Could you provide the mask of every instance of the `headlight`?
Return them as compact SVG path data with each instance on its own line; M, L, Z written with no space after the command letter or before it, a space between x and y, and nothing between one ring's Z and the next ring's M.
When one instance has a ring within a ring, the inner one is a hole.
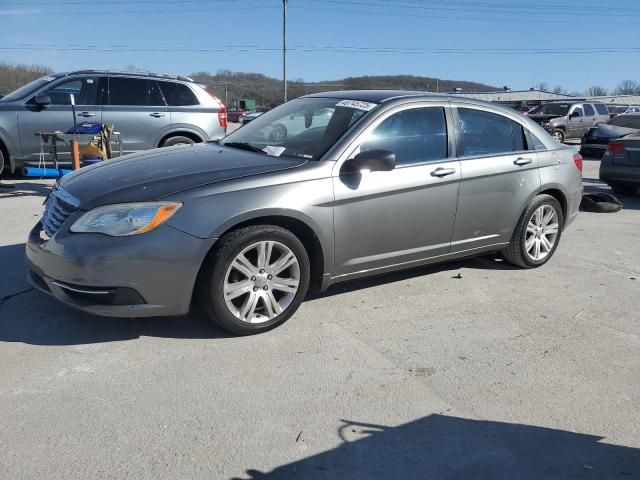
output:
M71 232L78 233L100 233L112 236L124 236L141 234L153 230L167 221L183 204L177 202L146 202L142 203L117 204L100 207L90 211L81 216L70 228Z

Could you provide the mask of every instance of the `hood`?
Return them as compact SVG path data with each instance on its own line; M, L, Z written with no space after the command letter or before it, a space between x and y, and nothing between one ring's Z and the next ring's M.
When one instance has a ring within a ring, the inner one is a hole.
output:
M108 204L155 200L182 191L201 186L231 179L267 173L297 167L305 163L305 160L277 157L225 147L214 144L197 144L189 146L180 146L153 150L106 161L89 167L85 167L60 179L60 186L80 201L80 208L86 210Z
M595 137L612 138L617 138L626 135L638 132L638 129L631 128L618 126L609 124L599 124L596 128L591 131L591 136Z
M558 118L562 118L563 117L557 115L539 114L528 114L527 116L537 123L543 121L547 122L554 119Z

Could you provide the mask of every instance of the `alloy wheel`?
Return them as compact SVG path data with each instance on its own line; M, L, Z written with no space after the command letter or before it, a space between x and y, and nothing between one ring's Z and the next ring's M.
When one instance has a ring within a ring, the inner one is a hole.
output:
M557 239L559 228L558 214L555 208L550 205L542 205L532 214L527 225L525 241L525 249L528 257L537 262L541 261L547 257L552 251Z
M268 322L282 313L292 302L298 291L300 280L300 265L293 251L284 244L273 241L262 241L253 244L241 251L230 264L225 275L224 284L224 299L227 307L234 316L243 322L255 324Z

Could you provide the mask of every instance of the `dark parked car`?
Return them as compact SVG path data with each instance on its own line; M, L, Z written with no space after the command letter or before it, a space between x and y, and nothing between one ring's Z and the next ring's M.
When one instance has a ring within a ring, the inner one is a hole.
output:
M33 286L76 308L99 315L129 317L188 314L193 299L197 299L211 318L238 335L263 332L284 322L297 310L310 287L322 290L337 282L489 252L501 252L508 263L524 268L541 267L555 254L565 227L576 218L582 195L582 157L572 148L558 143L539 126L511 109L470 99L404 91L342 91L311 95L293 100L265 113L218 142L140 153L86 167L62 178L48 197L43 217L31 231L26 251Z
M604 154L610 141L620 138L627 135L640 133L640 114L625 114L619 115L612 119L609 123L601 124L596 127L589 129L582 139L580 152L584 155L597 155L599 156Z
M254 120L258 117L262 115L264 112L256 112L252 113L249 113L240 119L240 123L245 124L249 123Z
M637 192L640 187L640 135L631 135L614 141L609 144L605 154L602 159L600 167L600 179L606 182L617 193L621 195L632 195Z

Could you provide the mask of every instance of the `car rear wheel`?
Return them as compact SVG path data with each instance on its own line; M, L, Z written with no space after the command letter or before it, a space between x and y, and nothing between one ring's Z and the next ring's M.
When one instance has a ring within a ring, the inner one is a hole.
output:
M564 143L565 139L565 134L563 130L559 129L555 129L554 131L553 129L552 135L556 141L560 143Z
M277 226L259 225L244 228L231 232L220 239L218 247L208 259L204 270L198 295L200 302L208 316L223 328L235 334L248 335L267 331L285 322L297 310L307 293L310 275L310 266L307 252L298 238L289 231Z
M638 189L638 187L634 185L627 184L621 183L613 183L609 185L615 193L620 195L631 196L635 194Z
M559 243L564 224L563 212L559 203L555 198L549 195L544 194L536 197L530 202L518 222L509 245L503 252L504 259L514 265L524 268L534 268L545 264L553 255Z
M174 136L168 138L162 142L161 147L167 147L181 145L190 145L196 143L193 139L185 136Z

